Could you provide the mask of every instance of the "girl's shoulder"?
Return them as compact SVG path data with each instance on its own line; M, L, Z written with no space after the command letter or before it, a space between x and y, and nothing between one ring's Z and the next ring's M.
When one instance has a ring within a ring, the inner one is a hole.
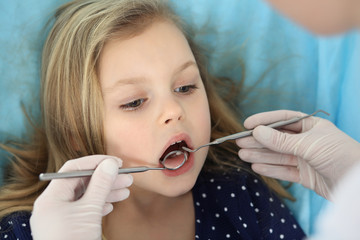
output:
M245 171L236 171L231 173L221 174L202 173L193 189L193 195L198 227L197 230L202 239L207 237L214 238L217 233L216 237L227 236L235 236L244 239L302 239L305 235L292 214L283 202L265 185L261 179L254 175Z
M18 212L10 213L12 214L6 216L0 220L0 239L19 240L30 240L32 239L29 221L30 219L31 214L30 212L20 211L22 212Z

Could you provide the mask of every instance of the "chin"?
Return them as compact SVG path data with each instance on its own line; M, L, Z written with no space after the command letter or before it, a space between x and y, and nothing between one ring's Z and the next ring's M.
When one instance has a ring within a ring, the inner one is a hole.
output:
M189 180L183 181L180 180L176 182L176 181L171 184L167 184L167 186L162 189L161 194L167 197L179 197L191 191L192 189L195 184L196 178L195 180L190 182Z

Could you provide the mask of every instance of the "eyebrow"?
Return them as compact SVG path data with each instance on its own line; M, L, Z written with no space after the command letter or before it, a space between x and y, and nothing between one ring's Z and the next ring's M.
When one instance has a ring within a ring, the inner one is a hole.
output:
M105 92L110 92L114 89L115 89L119 86L129 85L134 84L141 83L146 81L146 78L142 77L136 77L132 78L126 78L117 80L112 86L105 89ZM191 66L193 66L197 67L197 63L192 60L190 60L181 65L177 68L175 70L173 73L173 77L177 75L186 69Z
M191 60L189 61L188 61L183 64L174 71L173 75L177 75L178 74L187 68L191 66L193 66L197 67L197 66L196 62L195 62Z

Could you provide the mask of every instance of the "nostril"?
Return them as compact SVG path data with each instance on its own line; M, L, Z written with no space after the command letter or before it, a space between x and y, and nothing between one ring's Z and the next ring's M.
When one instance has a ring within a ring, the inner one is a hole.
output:
M170 122L174 119L170 118L166 120L165 123L166 124L170 123Z
M165 119L165 124L171 123L170 122L174 119L170 118L166 120ZM183 118L180 116L176 119L179 121Z

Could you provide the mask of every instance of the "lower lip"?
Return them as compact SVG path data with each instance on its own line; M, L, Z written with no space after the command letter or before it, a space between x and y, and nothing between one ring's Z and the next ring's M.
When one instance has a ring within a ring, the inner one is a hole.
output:
M175 177L184 174L190 170L193 167L194 163L194 154L190 153L189 154L187 161L184 163L185 164L178 169L174 170L170 170L166 169L162 171L166 176L171 177Z

